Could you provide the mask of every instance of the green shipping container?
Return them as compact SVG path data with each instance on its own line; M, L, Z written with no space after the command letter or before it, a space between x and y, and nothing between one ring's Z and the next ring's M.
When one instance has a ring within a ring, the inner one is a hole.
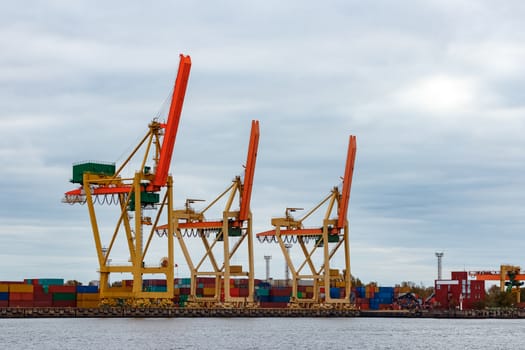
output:
M64 285L64 279L52 278L40 278L42 279L38 279L38 284L45 286L54 285Z
M52 300L55 301L76 301L76 293L53 293L52 296Z
M83 163L73 164L73 177L71 180L72 183L83 184L83 177L84 173L91 173L100 175L113 176L116 170L115 163L102 163L87 162Z
M160 197L159 193L151 192L141 192L140 196L141 204L142 206L147 205L152 205L156 204L160 202ZM134 192L132 192L128 207L129 212L130 211L134 211L135 209L135 197Z
M167 291L167 287L165 286L148 286L144 288L144 291L149 292L165 292Z
M270 294L270 289L260 288L256 290L256 295L259 296L269 296Z

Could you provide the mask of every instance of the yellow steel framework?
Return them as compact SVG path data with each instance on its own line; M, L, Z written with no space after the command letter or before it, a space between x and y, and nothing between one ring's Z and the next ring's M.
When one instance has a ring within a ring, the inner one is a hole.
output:
M275 218L271 220L273 230L263 232L256 234L260 242L278 242L292 276L292 295L290 299L290 307L303 307L350 308L351 279L350 268L350 254L348 222L346 218L356 152L356 136L350 136L343 184L341 192L338 187L334 187L329 195L299 220L294 219L291 214L301 208L287 208L283 218ZM326 208L321 228L303 228L303 222L315 212L320 209L324 204ZM307 298L298 298L298 288L303 282L313 284L313 297ZM344 267L342 271L332 268L332 262L341 246L344 251ZM294 251L289 251L290 243L297 243L300 249L298 256L302 256L298 264L294 264L291 254ZM330 288L335 286L344 286L345 297L330 295ZM321 263L317 266L314 260L316 254L321 257ZM308 249L307 243L314 242L313 248ZM317 254L317 250L321 250L321 254Z
M115 171L101 171L98 163L92 170L87 164L80 164L81 170L81 180L75 181L82 186L65 194L64 202L87 204L99 263L100 281L100 297L103 302L111 302L117 299L123 299L134 305L147 305L153 298L159 303L170 303L174 293L174 252L173 225L167 226L168 238L166 250L159 266L145 266L145 261L155 233L155 227L161 219L171 223L173 214L172 179L168 172L181 113L191 65L191 58L181 54L178 73L175 83L167 123L161 123L156 119L151 122L147 133L120 167ZM117 204L119 212L114 229L101 235L102 228L97 217L95 203L104 204ZM166 292L145 291L143 287L143 278L144 274L164 274L166 278ZM117 265L112 258L112 254L119 236L125 236L130 262ZM132 286L113 287L109 285L110 273L130 273L133 277ZM145 150L139 169L133 177L122 177L121 174L141 149ZM145 210L157 210L154 218L145 215ZM107 246L103 245L103 237L111 236ZM154 164L153 169L146 163L151 160Z
M252 225L252 217L250 209L250 202L259 136L259 122L254 120L252 126L244 178L244 183L239 175L235 178L230 186L201 211L197 211L190 205L199 200L187 199L185 209L174 211L172 215L172 226L191 273L191 288L187 306L198 307L232 307L237 306L250 307L254 306L254 271ZM199 277L209 277L215 279L215 292L213 296L197 295L197 282ZM248 280L248 297L237 296L231 294L231 281L236 278L243 278ZM205 216L206 212L213 207L223 198L227 199L222 215L222 220L214 221L206 221ZM199 257L199 252L193 250L191 255L186 239L195 237L201 240L205 253ZM249 259L243 264L232 265L237 252L243 251L243 247ZM239 202L239 210L233 210L232 206L236 196ZM167 225L157 227L157 231L161 234L165 232Z

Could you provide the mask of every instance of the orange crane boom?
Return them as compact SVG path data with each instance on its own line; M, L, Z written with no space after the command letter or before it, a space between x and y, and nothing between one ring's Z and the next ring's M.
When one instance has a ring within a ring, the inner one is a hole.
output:
M356 155L356 136L351 135L349 139L349 143L348 147L344 178L343 179L343 186L341 196L341 202L339 207L337 227L341 229L344 227L346 221L349 202L350 197L350 193L353 175L355 161Z
M181 54L179 67L177 77L175 82L172 100L165 129L165 134L163 139L158 163L154 178L148 187L147 191L156 191L161 187L166 185L170 165L176 137L181 114L191 66L191 60L190 56L185 56Z
M256 160L258 147L259 137L259 123L256 119L252 121L250 140L249 143L249 150L248 150L243 189L240 201L241 201L240 206L239 220L244 221L248 219L250 208L251 195L252 191Z

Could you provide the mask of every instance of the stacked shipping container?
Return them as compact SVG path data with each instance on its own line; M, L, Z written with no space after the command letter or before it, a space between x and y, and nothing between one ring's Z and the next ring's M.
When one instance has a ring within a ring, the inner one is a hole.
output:
M27 279L23 282L0 282L0 307L66 307L95 308L99 306L100 302L99 290L97 286L66 286L63 279ZM319 296L323 299L327 295L336 299L343 299L350 298L355 304L358 309L365 310L369 309L376 310L394 308L397 295L401 295L402 287L379 287L373 285L354 287L350 296L346 296L344 283L340 281L332 281L330 289L319 287ZM255 297L260 306L264 308L283 308L288 306L292 292L289 281L277 280L270 283L255 279ZM472 281L462 283L454 282L446 287L436 287L436 297L447 295L469 292L477 300L484 295L484 286L478 285ZM176 278L174 282L174 304L182 307L186 305L191 289L191 278ZM214 297L216 292L216 277L199 277L196 282L196 292L197 298L201 297L206 298ZM230 290L231 296L244 298L249 296L248 279L230 279ZM142 291L159 292L165 292L168 286L165 279L149 279L143 281ZM313 281L301 281L298 287L297 298L302 299L312 299L314 292ZM133 280L124 280L116 286L110 288L111 292L132 291ZM220 295L220 300L224 302L224 287L221 282L218 291ZM452 275L457 279L465 276ZM470 305L468 300L465 305Z

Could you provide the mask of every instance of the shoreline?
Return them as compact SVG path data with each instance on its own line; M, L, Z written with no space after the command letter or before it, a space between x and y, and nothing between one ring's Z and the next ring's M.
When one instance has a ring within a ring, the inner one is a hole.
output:
M135 308L121 307L99 308L76 308L72 307L58 308L46 307L8 308L0 308L0 318L4 319L15 318L173 318L196 317L222 317L226 318L237 317L351 317L388 318L411 318L476 319L520 319L525 318L525 310L521 309L497 310L447 310L413 311L402 310L398 311L386 310L376 311L372 310L304 309L270 308L216 308L212 309L198 308Z

